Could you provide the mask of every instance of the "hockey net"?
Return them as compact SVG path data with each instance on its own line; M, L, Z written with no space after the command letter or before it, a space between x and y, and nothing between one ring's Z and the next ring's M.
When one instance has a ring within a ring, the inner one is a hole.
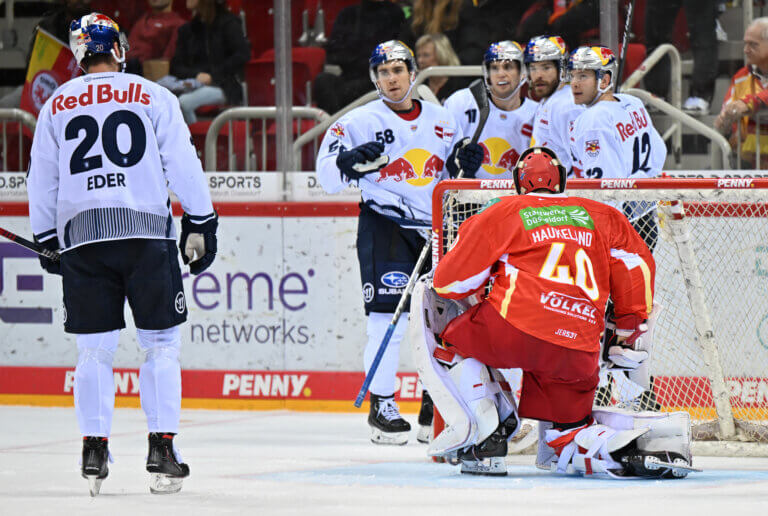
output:
M694 453L722 455L768 455L768 217L768 179L648 179L642 180L569 180L567 194L607 202L624 211L646 241L652 241L657 270L654 300L663 306L656 325L651 367L652 391L639 394L633 386L612 374L596 394L597 405L620 405L638 410L687 411L692 416ZM456 238L459 225L493 198L515 194L512 180L450 180L437 184L433 199L433 263L437 263Z

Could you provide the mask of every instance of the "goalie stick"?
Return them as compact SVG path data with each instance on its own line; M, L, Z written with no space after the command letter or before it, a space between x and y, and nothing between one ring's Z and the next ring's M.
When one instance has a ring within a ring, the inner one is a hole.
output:
M397 323L409 298L421 270L431 249L431 243L429 238L420 254L388 327L354 403L355 407L360 408L369 388L371 382L395 329ZM469 87L470 91L478 106L479 112L478 126L475 130L471 139L472 144L477 142L489 116L490 108L485 84L483 79L477 79ZM458 180L463 177L464 172L462 168L457 175Z
M20 236L1 227L0 228L0 236L4 237L11 241L36 253L46 257L54 261L58 261L61 257L58 253L51 251L36 243L28 240Z
M618 65L616 81L616 87L615 91L619 92L619 87L622 82L622 77L627 51L629 37L634 11L635 0L630 0L629 3L625 21L625 25L619 62Z

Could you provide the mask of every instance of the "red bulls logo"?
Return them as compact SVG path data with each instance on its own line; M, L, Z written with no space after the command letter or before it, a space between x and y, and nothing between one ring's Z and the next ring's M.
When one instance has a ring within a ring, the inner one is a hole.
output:
M443 160L424 149L411 149L402 156L389 164L379 172L379 176L376 180L377 183L391 180L397 182L405 180L408 184L415 186L424 186L430 183L440 172L443 168L444 164Z
M517 151L505 140L498 137L491 137L480 143L484 153L481 167L488 173L494 175L500 175L512 170L518 161L519 155Z

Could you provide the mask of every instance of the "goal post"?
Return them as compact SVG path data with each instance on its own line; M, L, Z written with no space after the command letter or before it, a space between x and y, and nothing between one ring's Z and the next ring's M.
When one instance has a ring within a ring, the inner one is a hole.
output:
M692 415L695 454L768 455L768 179L730 178L694 179L657 178L643 179L568 180L566 195L584 197L608 203L624 212L652 249L656 264L655 301L663 307L656 324L651 368L651 386L646 393L612 373L595 398L598 405L621 405L644 410L672 411L685 410ZM461 223L497 196L515 195L513 180L445 180L436 185L433 196L433 264L437 264L454 240Z

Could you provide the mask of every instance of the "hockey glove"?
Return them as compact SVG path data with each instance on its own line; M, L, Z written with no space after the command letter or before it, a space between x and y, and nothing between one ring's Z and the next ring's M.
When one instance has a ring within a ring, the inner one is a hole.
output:
M194 275L198 275L208 268L214 261L217 251L217 243L216 232L218 224L218 216L214 211L214 218L207 221L201 224L197 224L192 221L189 215L185 213L182 217L181 224L182 229L179 246L184 264L189 264L190 268L190 272Z
M52 274L61 275L61 264L60 260L53 260L40 254L38 255L40 262L42 268ZM53 252L58 252L60 248L58 238L54 237L43 242L37 242L37 239L34 240L42 247Z
M477 171L481 165L483 160L484 154L482 147L476 143L470 143L470 138L464 138L455 145L446 163L446 167L451 177L456 178L460 170L464 171L463 178L474 178Z
M381 155L384 150L384 143L371 141L356 147L348 151L340 151L336 163L343 177L350 181L359 179L370 173L376 172L388 163L388 158Z

